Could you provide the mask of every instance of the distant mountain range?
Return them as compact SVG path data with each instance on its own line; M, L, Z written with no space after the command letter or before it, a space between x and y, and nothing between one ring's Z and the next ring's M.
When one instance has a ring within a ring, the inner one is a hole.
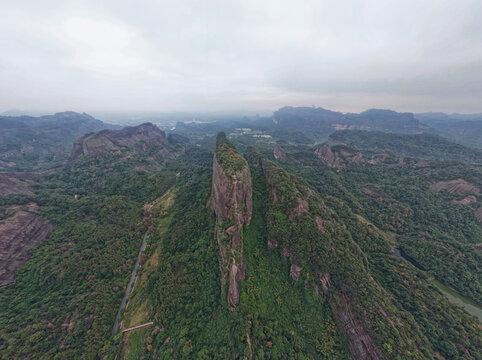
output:
M321 108L307 107L284 107L273 113L273 122L278 129L293 131L300 131L315 140L325 140L333 132L339 130L357 130L380 131L390 133L403 133L407 134L426 133L437 134L464 144L478 147L482 147L482 114L455 114L433 113L400 113L390 110L372 109L359 113L341 113Z
M0 171L32 171L43 170L50 167L61 164L67 159L74 141L85 134L105 129L114 129L119 127L107 124L85 113L65 112L56 114L37 117L25 116L0 116Z

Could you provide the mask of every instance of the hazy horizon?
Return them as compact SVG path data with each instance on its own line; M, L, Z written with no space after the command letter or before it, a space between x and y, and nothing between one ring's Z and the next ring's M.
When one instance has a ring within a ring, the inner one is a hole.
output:
M268 114L283 106L314 106L342 112L358 112L373 108L391 109L401 112L482 113L482 2L473 0L451 1L371 1L326 2L314 1L291 2L269 1L261 3L250 1L239 3L220 1L206 3L193 1L147 1L134 9L128 1L84 2L29 1L3 2L0 44L4 50L0 59L0 113L14 109L30 112L53 113L68 110L92 114L107 113L127 114L154 113L227 113Z

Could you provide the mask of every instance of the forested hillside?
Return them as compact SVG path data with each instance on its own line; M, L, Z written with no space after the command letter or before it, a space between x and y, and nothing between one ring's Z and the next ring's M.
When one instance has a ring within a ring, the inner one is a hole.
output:
M316 147L246 132L239 135L191 138L192 144L184 137L167 135L149 124L116 132L105 131L79 139L67 166L53 172L27 177L0 177L9 189L1 199L0 227L23 215L41 219L51 226L51 234L32 245L28 256L8 285L0 287L0 358L68 359L72 358L97 359L227 359L474 359L482 357L479 314L451 302L439 284L450 287L454 293L470 298L475 310L482 301L480 262L482 168L477 164L444 159L443 148L433 147L433 160L389 154L381 156L369 135L364 147L334 141ZM120 308L119 329L112 335L115 319L138 255L140 259L132 290L127 293L125 308ZM412 157L431 147L425 142L419 143ZM460 148L450 145L448 154L457 154ZM146 248L140 248L145 235Z
M0 171L42 171L63 164L69 155L75 140L83 135L105 129L112 129L117 127L103 122L85 113L81 114L73 112L65 112L40 117L20 116L16 117L10 116L0 116Z

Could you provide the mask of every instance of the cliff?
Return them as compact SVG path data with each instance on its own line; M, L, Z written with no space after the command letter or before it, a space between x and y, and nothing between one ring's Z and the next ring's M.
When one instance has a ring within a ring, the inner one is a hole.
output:
M35 213L38 209L37 205L32 203L25 207L15 206L9 209L16 214L4 220L0 221L0 234L3 234L0 238L0 286L7 285L15 281L15 271L19 269L30 257L29 250L48 237L52 232L54 227L50 222L39 217Z
M173 159L183 151L183 146L185 138L179 139L179 137L166 136L165 132L161 130L156 126L150 123L145 123L138 126L130 127L126 127L119 130L104 130L97 133L88 134L78 139L74 144L67 165L70 165L81 156L94 156L106 153L113 153L122 154L126 157L136 154L147 155L155 163L161 163L168 159Z
M244 253L242 236L243 226L250 224L252 211L252 190L250 169L246 161L227 140L224 133L220 133L217 139L216 150L214 156L212 186L211 209L216 214L216 231L215 236L218 243L220 252L221 285L224 295L228 285L228 301L233 305L237 305L239 301L239 281L245 278L246 270L246 263L244 259Z
M315 155L330 167L340 169L345 167L351 164L364 162L364 160L361 153L346 146L342 145L336 145L331 147L327 146L320 146L315 149Z
M284 149L278 145L274 147L273 151L273 155L277 161L284 162L286 161L286 153Z
M105 130L97 133L84 135L74 143L71 155L71 160L83 155L95 155L102 152L115 151L125 148L129 148L136 153L144 153L149 147L167 144L167 139L165 133L159 129L154 125L150 123L146 123L133 127L128 127L118 130Z

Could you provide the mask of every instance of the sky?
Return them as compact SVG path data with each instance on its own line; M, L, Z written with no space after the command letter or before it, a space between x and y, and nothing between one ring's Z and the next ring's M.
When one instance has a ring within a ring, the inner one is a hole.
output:
M245 111L271 112L282 106L318 106L342 112L356 112L371 108L389 108L400 111L482 112L482 1L478 0L396 0L337 1L271 0L190 0L96 1L0 0L0 112L12 109L54 112L68 110L83 112L108 111L112 112Z

